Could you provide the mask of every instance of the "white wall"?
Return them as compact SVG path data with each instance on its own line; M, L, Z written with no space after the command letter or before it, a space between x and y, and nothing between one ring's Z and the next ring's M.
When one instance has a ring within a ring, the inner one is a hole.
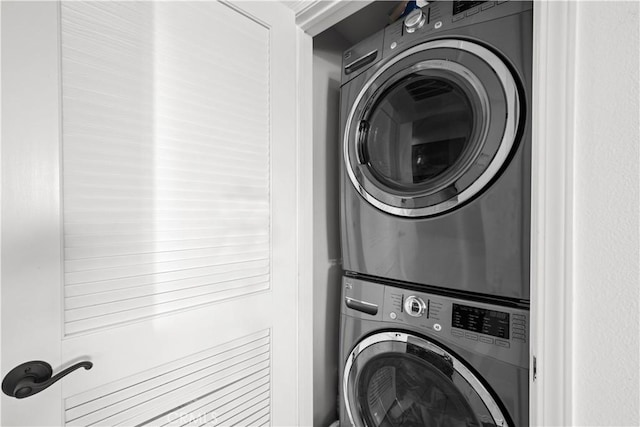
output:
M336 404L338 389L338 359L341 265L339 201L340 152L339 129L339 96L341 73L341 53L349 46L336 32L330 30L314 38L313 73L313 207L313 271L314 364L314 426L326 427L338 418Z
M576 132L574 174L574 273L573 420L574 425L623 426L640 426L639 403L639 282L639 126L639 6L638 2L582 2L578 4L577 31Z

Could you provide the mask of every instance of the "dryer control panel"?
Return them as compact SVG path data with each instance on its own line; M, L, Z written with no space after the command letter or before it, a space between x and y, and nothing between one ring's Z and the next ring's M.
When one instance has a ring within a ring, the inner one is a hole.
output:
M346 83L372 67L378 62L385 60L401 52L414 45L445 36L449 30L524 12L532 9L532 1L504 0L497 1L443 1L431 2L423 8L414 9L403 19L399 20L356 44L343 52L341 85Z
M435 338L442 343L464 348L519 366L527 367L529 350L529 313L526 309L461 298L416 291L395 286L385 285L349 277L344 277L343 282L343 295L342 314L362 319L387 323L384 327L412 330Z
M421 9L415 9L403 20L397 21L384 29L384 44L383 57L386 59L415 44L424 42L426 38L435 38L449 30L495 19L519 13L532 9L532 1L503 0L499 1L441 1L433 2Z

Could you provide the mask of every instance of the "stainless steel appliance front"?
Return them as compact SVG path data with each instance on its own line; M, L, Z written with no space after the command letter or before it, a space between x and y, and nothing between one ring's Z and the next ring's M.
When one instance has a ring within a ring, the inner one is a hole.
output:
M529 299L531 117L532 3L507 1L503 3L488 2L467 9L449 2L431 2L422 12L426 18L424 24L411 33L404 31L402 22L391 25L345 53L345 64L352 68L344 71L341 92L341 120L344 163L342 185L342 238L343 266L346 271L363 276L489 295L520 301Z
M528 426L528 368L529 362L528 339L529 312L526 307L505 306L469 299L429 293L345 277L343 283L341 318L341 426L373 427L410 425L473 426ZM421 306L418 301L424 302L425 310L413 310Z

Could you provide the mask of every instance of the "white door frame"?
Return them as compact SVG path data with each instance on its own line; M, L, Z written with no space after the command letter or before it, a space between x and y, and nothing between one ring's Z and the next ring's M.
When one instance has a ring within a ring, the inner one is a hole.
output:
M531 371L531 425L572 425L572 374L573 254L574 146L576 62L575 58L577 2L556 2L539 1L534 6L533 110L531 272L532 357L536 358L537 376Z
M534 8L533 133L531 253L531 395L531 425L571 425L572 367L572 281L574 114L576 3L536 1ZM298 226L299 333L298 398L300 425L313 425L313 324L313 281L313 181L312 124L313 114L312 83L313 37L369 4L370 0L315 1L288 3L296 15L298 30Z

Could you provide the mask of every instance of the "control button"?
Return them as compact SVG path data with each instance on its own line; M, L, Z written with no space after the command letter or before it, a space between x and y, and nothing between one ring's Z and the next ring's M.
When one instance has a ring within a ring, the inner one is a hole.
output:
M515 319L512 321L514 325L523 325L524 327L525 323L525 320L521 319Z
M524 339L527 337L523 334L515 333L511 335L513 336L511 337L516 338Z
M465 17L464 14L465 13L459 13L461 14L454 15L452 21L455 22L456 22L463 19Z
M452 329L451 332L452 335L459 337L464 337L464 333L463 332L458 330Z
M523 319L523 321L526 317L524 315L518 314L512 314L512 317L515 319Z
M526 343L526 339L513 337L513 341L521 342L522 343Z
M442 326L440 324L436 323L433 325L433 329L438 332L440 332L442 330Z
M421 298L414 296L410 296L405 299L404 309L410 316L415 317L421 317L426 310L426 303Z
M410 12L405 18L404 23L407 33L412 33L423 26L426 20L426 16L424 14L421 9L417 8Z
M482 342L490 344L493 344L494 342L493 338L488 337L480 336L479 340Z
M485 10L490 8L494 6L494 2L492 0L491 2L487 2L485 3L481 6L481 10Z
M476 6L466 11L466 16L468 17L472 15L477 14L479 11L479 7Z
M496 339L495 342L495 344L502 347L508 348L510 347L510 343L507 341L500 340Z
M467 339L478 340L478 336L475 334L469 333L467 332L466 331L465 336Z
M395 49L397 47L397 43L396 42L392 42L390 46L390 49Z
M391 312L390 315L389 315L392 320L395 320L397 318L397 314L395 312Z

